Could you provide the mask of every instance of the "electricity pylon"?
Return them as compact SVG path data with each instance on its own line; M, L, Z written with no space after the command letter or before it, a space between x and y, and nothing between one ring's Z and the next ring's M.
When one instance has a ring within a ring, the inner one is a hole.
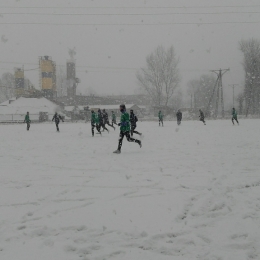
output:
M222 118L224 118L224 106L223 89L222 78L224 74L230 70L230 69L221 69L217 70L212 70L210 71L216 73L218 77L217 78L216 85L214 86L217 86L216 101L215 113L215 117L217 117L219 108L219 94L220 96L221 105L222 111ZM214 95L215 89L215 88L214 88L213 93Z

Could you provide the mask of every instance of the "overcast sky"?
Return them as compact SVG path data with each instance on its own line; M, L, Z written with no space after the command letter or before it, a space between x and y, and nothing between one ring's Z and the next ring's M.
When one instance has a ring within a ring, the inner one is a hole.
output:
M48 55L59 65L65 65L68 58L68 48L76 47L77 76L82 80L78 87L78 92L86 93L87 88L95 89L99 94L132 94L138 87L135 75L137 69L145 65L145 57L159 45L167 47L173 45L177 54L180 58L180 67L182 78L181 87L185 88L189 80L196 78L212 69L227 68L232 69L223 78L226 99L231 96L231 87L227 86L234 83L242 85L244 78L242 64L242 55L238 48L238 42L242 39L247 39L252 37L259 38L260 12L260 0L144 0L43 0L0 0L1 51L0 70L1 74L7 71L13 72L13 68L24 64L25 70L37 68L39 56ZM38 89L39 82L39 71L26 71L26 75Z

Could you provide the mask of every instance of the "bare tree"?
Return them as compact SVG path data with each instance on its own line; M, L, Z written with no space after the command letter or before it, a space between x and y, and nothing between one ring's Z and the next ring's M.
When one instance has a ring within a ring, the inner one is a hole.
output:
M240 49L244 55L244 59L243 64L245 72L245 85L244 94L246 105L246 117L249 113L254 114L260 114L260 41L256 39L251 39L249 40L242 40L240 43Z
M163 46L158 46L154 52L147 56L146 60L147 68L143 68L138 72L136 76L140 85L146 92L150 97L155 105L160 106L168 106L169 102L173 96L174 92L178 86L180 79L179 69L178 68L179 60L176 56L173 46L166 50Z
M9 88L14 88L15 86L15 79L13 74L8 72L4 73L2 75L2 84Z
M244 93L240 93L237 97L237 101L239 105L239 111L238 111L240 115L243 113L243 105L245 97L244 99Z
M187 89L188 95L193 95L193 107L196 108L208 109L212 110L212 105L215 100L214 92L213 92L216 81L215 77L211 74L204 74L206 75L202 75L199 79L194 79L188 82L188 91Z
M188 83L187 93L188 95L191 99L191 108L197 108L197 102L196 98L198 91L198 90L200 87L200 80L196 79L192 79L194 80L190 80Z
M181 90L179 89L175 94L171 100L172 107L173 107L175 111L176 111L181 108L181 107L183 103L183 94Z
M1 102L7 100L12 97L13 97L14 93L15 83L14 75L11 73L5 72L7 73L3 73L2 76L0 84L0 96Z
M31 81L27 78L25 78L24 81L24 87L25 89L29 89L33 87L33 85Z
M4 86L0 78L0 103L1 103L7 100L8 99L6 91L6 86Z

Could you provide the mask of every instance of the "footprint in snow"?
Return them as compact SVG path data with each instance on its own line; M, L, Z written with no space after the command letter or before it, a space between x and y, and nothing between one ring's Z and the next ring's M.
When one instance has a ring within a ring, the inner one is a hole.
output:
M21 230L26 229L26 226L24 225L17 227L17 230Z

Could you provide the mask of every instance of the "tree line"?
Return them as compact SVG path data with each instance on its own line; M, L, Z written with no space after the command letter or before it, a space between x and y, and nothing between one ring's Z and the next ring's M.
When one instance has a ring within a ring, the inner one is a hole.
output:
M237 110L239 114L252 115L260 114L260 41L256 39L249 39L247 40L241 40L239 43L239 49L243 54L243 64L245 79L243 89L243 91L236 96L236 100ZM213 92L214 86L216 79L213 75L209 74L201 75L200 79L195 79L190 81L188 85L188 95L190 95L193 102L193 107L196 108L200 107L206 110L214 109L212 107L215 101L216 97ZM209 100L210 96L212 99L211 103Z
M252 114L260 114L260 41L256 39L250 39L248 40L242 40L240 43L240 49L244 56L243 64L245 75L244 92L238 97L238 101L241 106L245 105L244 110L245 115Z
M136 75L138 82L142 89L149 97L153 106L162 107L172 107L176 109L182 105L182 93L180 87L181 78L179 68L180 59L176 54L173 46L167 49L162 46L158 46L153 52L146 57L146 67L139 70ZM243 64L245 79L243 91L236 96L237 113L246 115L251 114L260 114L260 41L256 39L249 39L239 41L239 49L243 54ZM217 78L211 73L207 74L203 74L198 78L190 80L187 87L187 94L190 98L190 107L197 109L202 108L210 115L215 109L214 104L216 103L217 95L214 91Z
M146 66L138 71L136 75L137 80L142 89L150 99L153 106L160 108L170 107L176 110L182 106L182 92L180 86L181 78L179 68L180 59L177 55L173 46L167 49L162 46L158 46L155 50L146 57ZM250 39L239 41L239 49L243 54L243 64L245 76L244 90L236 96L236 100L238 105L237 109L240 114L260 114L260 41L256 39ZM187 93L190 97L190 107L203 109L209 111L213 110L214 102L216 102L216 93L214 93L216 78L213 74L203 74L199 78L191 80L188 84L188 88ZM0 80L0 102L12 97L15 84L14 75L10 73L4 73ZM58 72L58 86L63 84L65 76L63 72Z

